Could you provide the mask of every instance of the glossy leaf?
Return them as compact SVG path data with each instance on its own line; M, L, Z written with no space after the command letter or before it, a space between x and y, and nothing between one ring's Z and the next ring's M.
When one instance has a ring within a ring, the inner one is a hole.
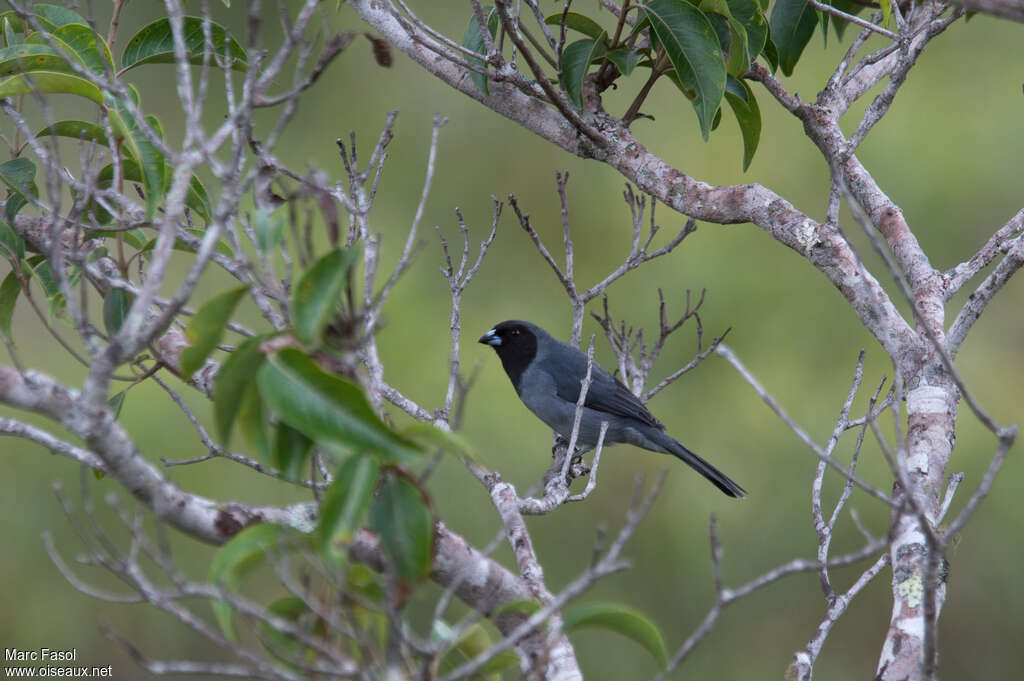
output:
M865 9L865 5L856 3L852 0L831 0L828 4L850 15L858 15ZM831 25L837 38L841 40L850 22L835 16L827 17ZM823 12L822 19L826 18Z
M205 220L209 220L211 212L211 207L205 187L197 177L192 176L185 200L186 206ZM121 171L124 180L134 182L144 182L142 171L138 163L133 158L123 158ZM101 169L97 176L97 185L104 190L112 186L114 171L114 164L108 164ZM94 205L89 208L99 224L106 224L113 218L98 205ZM219 243L218 250L229 257L233 257L233 252ZM170 167L165 165L164 178L169 180L171 176ZM150 241L156 241L143 239L136 247L141 248Z
M408 426L400 431L401 435L419 444L425 448L439 448L475 460L476 456L472 447L466 439L456 432L443 430L428 423L417 422Z
M625 47L621 47L607 52L605 57L615 65L624 76L629 76L635 68L641 59L642 55Z
M11 191L5 204L5 213L8 223L13 223L18 212L24 205L34 202L38 196L38 189L35 182L36 166L27 158L18 157L0 164L0 179ZM23 258L24 252L23 245L19 250Z
M698 9L684 0L651 0L644 8L644 14L650 20L651 30L663 47L683 86L695 93L694 105L700 125L702 136L707 141L715 114L724 95L726 71L720 44L714 29L707 17Z
M116 421L119 418L123 407L127 392L123 390L112 396L108 401L108 408L113 412L113 416Z
M324 331L336 313L343 292L349 277L349 271L355 260L357 252L353 247L349 249L335 249L318 259L302 276L294 287L291 308L292 321L297 338L307 347L316 348L322 344Z
M540 609L540 604L536 601L529 599L521 599L504 603L494 610L491 616L492 619L507 613L516 613L528 617Z
M370 503L370 526L378 536L385 554L399 577L407 581L415 581L429 573L433 555L433 518L425 504L420 490L404 477L393 476L385 480L378 494Z
M490 649L494 644L494 640L483 625L479 621L460 633L441 620L435 620L433 633L434 637L448 642L451 648L442 660L438 670L447 674L459 664L472 659ZM491 675L492 681L501 681L500 673L517 665L518 657L511 651L507 651L496 656L481 667L475 678Z
M134 116L122 102L108 96L105 100L116 133L123 138L125 147L139 167L139 180L142 185L145 199L147 218L153 219L170 177L166 174L167 162Z
M114 73L114 66L112 57L106 42L89 27L80 23L70 23L56 29L44 37L39 34L35 34L26 39L26 44L40 44L49 46L52 42L58 49L58 53L70 57L89 70L95 73L105 75Z
M22 73L30 71L63 71L69 68L64 58L59 55L50 47L44 44L30 44L20 43L0 49L0 76L5 76L15 73Z
M769 31L769 35L762 50L762 54L769 65L773 73L778 69L779 63L779 58L777 49Z
M565 23L567 28L577 31L593 39L597 40L606 31L599 24L589 17L582 14L569 11L565 16ZM545 23L556 27L561 25L563 13L559 12L545 18Z
M308 648L295 636L287 632L277 630L265 621L260 621L259 625L261 641L269 652L289 666L293 666L296 661L301 660L304 653ZM293 622L298 622L300 617L310 612L310 606L300 597L292 595L279 598L266 607L269 614Z
M130 308L133 301L133 297L131 293L119 288L110 288L104 299L103 310L103 315L104 323L107 333L112 336L118 332Z
M16 16L13 10L0 14L0 29L2 32L5 46L16 46L20 41L16 33L23 32L23 28L16 31L12 20L12 16Z
M248 291L248 285L217 294L205 303L189 321L185 330L185 334L190 343L189 347L182 351L180 358L181 376L187 380L197 371L220 342L226 325L238 303Z
M12 321L17 299L21 291L21 285L16 273L12 269L0 284L0 333L2 333L11 340Z
M743 25L733 17L729 17L730 46L726 64L728 74L733 76L740 77L747 73L750 67L750 63L747 41L747 34Z
M485 54L485 42L475 13L471 13L461 44L465 48L478 54ZM488 29L492 37L496 36L500 18L492 6L487 6L482 8L487 23ZM489 97L488 78L482 74L472 71L469 75L479 91ZM467 57L468 61L486 69L488 64L482 59L475 57Z
M131 38L126 45L121 58L123 71L145 64L161 63L166 64L175 63L174 42L170 20L162 17L144 27ZM208 58L210 66L217 67L216 57L228 57L232 69L246 71L248 64L246 52L234 38L229 38L227 30L221 25L210 21L209 29L213 52ZM207 45L203 27L203 18L190 16L183 19L183 34L187 58L190 64L203 64Z
M193 246L180 238L176 238L172 247L175 250L194 254L198 251ZM233 252L230 246L223 240L219 240L215 246L215 250L219 253L227 257L233 257ZM156 245L158 241L158 237L153 237L141 245L140 252L146 252L151 251ZM203 230L192 228L186 228L185 231L199 239L204 236Z
M334 480L326 492L321 503L317 535L318 548L329 564L337 564L344 556L344 546L352 541L355 532L362 523L364 515L369 506L371 498L380 478L380 463L372 457L358 454L352 456L336 471Z
M730 76L727 83L725 97L731 108L739 124L744 145L743 171L747 170L758 147L762 124L760 111L753 92L745 81Z
M785 76L791 75L796 64L813 33L818 21L816 11L806 0L777 0L772 10L770 20L771 37L777 50L779 66Z
M267 553L276 549L288 532L288 528L268 523L261 523L243 529L216 551L207 580L228 590L236 589L244 577L265 561ZM237 635L232 616L232 607L223 601L217 600L211 603L219 626L226 637L233 641L237 641Z
M265 255L273 252L281 241L286 223L286 216L282 213L258 208L252 215L252 225L257 248Z
M879 4L882 16L882 25L889 30L893 30L895 27L892 18L892 3L888 0L880 0Z
M578 109L582 109L583 105L582 95L584 82L591 63L602 56L606 50L604 42L607 36L603 33L596 39L585 39L574 42L565 48L562 55L562 85L569 99Z
M25 248L23 239L19 233L15 230L5 221L0 218L0 256L4 257L10 262L13 270L16 263L24 259L25 255Z
M271 356L259 371L258 380L259 390L263 400L285 422L302 432L315 441L336 445L346 450L370 452L385 461L414 460L421 454L413 443L395 433L381 421L357 385L340 377L328 374L321 370L313 360L298 350L286 348Z
M109 146L106 133L101 126L90 122L78 120L63 120L44 128L37 133L35 137L57 136L98 143L104 146Z
M705 12L705 16L710 20L725 54L727 75L741 76L747 72L750 62L748 57L747 36L744 26L732 15L731 10L726 0L703 0L699 8Z
M103 96L98 87L89 81L76 75L47 70L16 74L0 81L0 98L6 98L38 92L46 94L58 93L65 94L72 94L84 97L98 104L103 104Z
M266 336L258 336L242 340L223 362L215 378L213 408L214 420L220 440L226 448L229 443L232 430L247 389L255 386L255 377L266 358L261 349L260 344L265 340Z
M565 610L563 617L563 631L568 632L585 628L600 628L618 633L631 639L643 646L655 659L663 669L668 665L668 653L660 630L644 615L628 607L610 603L593 603Z
M70 24L77 24L86 25L87 21L81 15L74 11L61 6L40 3L32 6L32 10L38 19L47 24L55 29Z
M288 481L297 481L307 476L307 464L313 444L312 440L299 431L284 423L278 423L275 429L274 438L271 454L271 463Z
M53 278L53 272L50 268L50 263L44 255L34 255L25 260L32 269L32 274L50 305L50 314L58 317L65 307L66 302Z
M256 384L252 383L244 389L235 420L238 428L242 433L251 450L256 454L259 459L269 465L273 465L272 449L268 429L268 414L261 395Z
M728 5L733 18L740 22L746 31L747 39L747 58L750 63L754 62L762 52L768 35L768 23L759 5L757 0L728 0Z

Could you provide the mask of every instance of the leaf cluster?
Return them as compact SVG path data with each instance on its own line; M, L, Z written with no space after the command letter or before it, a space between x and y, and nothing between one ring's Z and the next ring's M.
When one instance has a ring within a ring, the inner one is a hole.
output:
M748 169L760 141L762 122L759 106L747 80L752 62L763 58L771 68L790 76L816 27L820 25L826 40L829 23L840 38L848 21L816 10L805 0L650 0L640 2L624 1L614 29L601 24L604 17L566 10L546 17L545 24L552 30L557 29L560 49L549 60L557 66L557 81L569 103L577 109L584 110L588 86L598 94L638 71L647 73L647 78L621 119L628 126L637 118L649 118L640 109L655 82L664 76L693 105L702 137L706 140L721 122L723 101L729 105L740 128L744 144L743 169ZM471 16L461 44L473 53L484 54L485 42L479 19ZM496 9L488 7L484 9L487 29L496 39L501 28ZM830 4L854 16L865 7L851 0L833 0ZM472 79L483 95L489 95L488 78L481 72L471 72ZM568 31L585 36L562 46ZM470 62L484 70L488 63L482 58L470 57Z

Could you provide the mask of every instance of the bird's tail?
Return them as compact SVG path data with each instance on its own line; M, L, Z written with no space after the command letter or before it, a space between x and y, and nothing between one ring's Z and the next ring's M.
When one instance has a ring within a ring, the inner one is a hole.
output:
M680 459L703 476L727 495L736 498L741 498L746 495L746 491L730 478L679 442L664 433L659 431L658 443L666 450Z

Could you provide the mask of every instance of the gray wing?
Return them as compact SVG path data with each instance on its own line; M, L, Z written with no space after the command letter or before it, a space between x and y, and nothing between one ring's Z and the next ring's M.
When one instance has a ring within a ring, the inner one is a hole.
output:
M647 425L661 429L665 428L624 384L595 362L592 368L592 382L585 398L585 406L615 415L636 419ZM551 365L549 373L554 377L557 394L562 399L574 403L578 400L582 380L586 377L587 363L586 354L574 347L557 341L560 347L544 358L544 362Z

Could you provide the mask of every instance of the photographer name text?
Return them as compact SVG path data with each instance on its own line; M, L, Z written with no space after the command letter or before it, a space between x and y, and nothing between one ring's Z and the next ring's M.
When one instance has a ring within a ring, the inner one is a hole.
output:
M5 648L5 661L29 662L33 661L44 662L71 662L77 660L77 649L73 648L63 650L46 648L32 649Z

